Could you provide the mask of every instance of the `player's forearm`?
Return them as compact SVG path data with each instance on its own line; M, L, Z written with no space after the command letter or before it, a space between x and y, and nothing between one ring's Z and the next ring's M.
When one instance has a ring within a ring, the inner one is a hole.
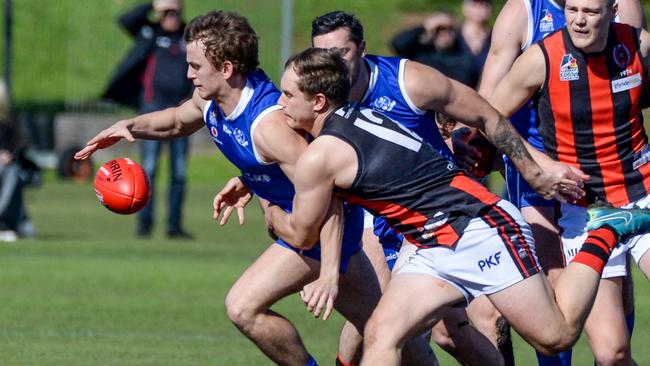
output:
M125 125L135 138L144 139L152 139L156 140L173 138L184 135L180 124L176 122L175 108L169 108L164 110L144 114L128 120L124 121Z
M295 248L306 250L312 249L318 239L318 230L309 230L309 228L302 228L294 222L294 215L286 212L278 206L272 205L265 210L266 219L276 235Z
M338 281L343 235L343 228L344 222L343 207L341 201L335 198L332 202L326 218L320 232L321 260L320 278L328 278L332 281Z
M486 123L485 128L485 133L487 137L501 153L506 154L526 180L530 182L542 174L541 168L531 154L536 154L541 153L526 142L507 119L500 115L497 123Z

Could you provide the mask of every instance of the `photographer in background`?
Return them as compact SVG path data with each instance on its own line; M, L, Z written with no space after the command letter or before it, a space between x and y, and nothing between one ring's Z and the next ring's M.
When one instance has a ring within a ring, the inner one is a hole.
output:
M447 76L473 88L477 85L480 71L472 53L462 40L461 35L452 13L447 10L440 10L433 13L424 20L421 26L402 32L392 39L391 45L398 56L422 63L436 69Z
M140 113L147 113L177 106L191 95L192 83L187 79L186 48L183 38L185 24L182 20L182 0L155 0L150 4L142 4L119 17L119 25L135 38L135 44L118 68L103 96L120 104L137 108ZM187 136L169 140L170 183L168 197L167 237L174 239L193 239L192 235L185 231L182 226L182 208L184 200L186 177L186 164L189 147ZM141 142L141 164L149 177L153 188L163 141L146 140ZM155 188L151 201L138 215L136 235L143 238L150 237L154 223ZM153 9L155 21L151 21L148 16Z

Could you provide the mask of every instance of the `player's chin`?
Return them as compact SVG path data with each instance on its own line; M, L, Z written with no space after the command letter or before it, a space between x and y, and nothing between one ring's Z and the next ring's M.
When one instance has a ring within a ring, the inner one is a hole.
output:
M289 127L293 128L297 128L298 126L298 122L297 124L296 120L289 116L285 114L285 121Z

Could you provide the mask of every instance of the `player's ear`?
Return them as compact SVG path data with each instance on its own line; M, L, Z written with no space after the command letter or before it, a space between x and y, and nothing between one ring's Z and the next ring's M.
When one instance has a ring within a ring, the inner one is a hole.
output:
M234 70L234 66L231 61L225 60L222 65L221 69L221 73L223 74L224 79L228 79L233 76Z
M328 107L328 103L327 99L325 95L321 93L317 93L313 98L313 107L315 111L322 112L326 111Z

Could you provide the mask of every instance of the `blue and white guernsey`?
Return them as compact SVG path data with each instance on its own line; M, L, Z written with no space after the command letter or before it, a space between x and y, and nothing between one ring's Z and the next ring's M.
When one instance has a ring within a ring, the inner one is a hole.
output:
M293 185L280 168L278 164L264 162L257 153L253 140L253 134L260 121L270 113L282 109L277 103L281 95L263 71L259 70L249 76L239 102L234 111L228 116L224 115L216 103L210 101L205 109L204 119L212 139L227 159L240 169L244 183L257 195L287 210L291 210L294 193Z
M365 59L370 70L370 78L368 88L361 104L362 106L376 110L408 128L432 145L434 149L449 159L453 159L453 154L443 140L435 120L434 112L419 109L411 100L406 93L404 78L406 59L371 55L365 55Z

